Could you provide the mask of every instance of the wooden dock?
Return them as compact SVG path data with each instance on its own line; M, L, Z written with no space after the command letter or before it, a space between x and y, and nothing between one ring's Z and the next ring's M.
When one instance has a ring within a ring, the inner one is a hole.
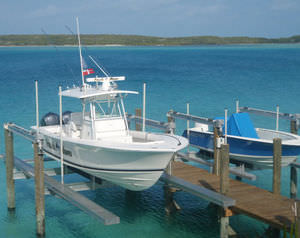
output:
M264 222L272 226L280 229L289 228L291 224L295 222L295 216L292 210L295 200L279 195L274 194L268 191L236 180L230 179L230 187L227 196L235 200L235 204L231 207L229 207L233 214L244 214ZM172 176L185 180L185 181L208 189L216 192L220 192L220 177L210 173L203 169L186 164L182 162L173 162L172 167Z

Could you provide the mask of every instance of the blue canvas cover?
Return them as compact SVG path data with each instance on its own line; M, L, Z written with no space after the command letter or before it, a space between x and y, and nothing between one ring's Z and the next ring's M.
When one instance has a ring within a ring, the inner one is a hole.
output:
M253 138L259 138L253 125L249 115L248 113L236 113L232 114L227 122L227 133L228 135L232 135L244 137ZM215 120L217 119L221 119L224 120L224 117L216 117ZM223 131L225 131L224 126L223 127Z
M228 134L233 135L244 137L253 138L259 138L253 125L248 113L234 113L236 114L232 114L228 122Z

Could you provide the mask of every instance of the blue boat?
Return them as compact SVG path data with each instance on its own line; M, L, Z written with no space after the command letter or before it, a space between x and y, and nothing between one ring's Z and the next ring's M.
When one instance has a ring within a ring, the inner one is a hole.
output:
M230 148L230 159L259 167L269 167L273 166L273 138L282 138L282 166L286 166L295 161L298 155L300 155L300 136L291 133L280 131L258 128L254 128L253 124L248 113L235 113L230 116L227 125L227 142ZM200 152L209 153L213 153L214 141L213 128L205 124L199 123L195 123L195 128L190 128L188 134L186 129L182 135L189 139L190 145L200 149ZM215 118L219 120L223 118ZM224 125L222 130L224 132Z

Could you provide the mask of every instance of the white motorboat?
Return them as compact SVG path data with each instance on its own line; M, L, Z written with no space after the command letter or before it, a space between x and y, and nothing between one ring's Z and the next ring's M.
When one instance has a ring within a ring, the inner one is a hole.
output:
M42 147L44 152L49 156L59 161L63 156L63 163L67 165L72 166L90 174L104 179L119 185L130 190L137 191L147 189L157 182L175 153L188 145L188 140L183 137L172 134L154 133L130 130L128 124L123 100L127 94L138 94L134 91L119 90L115 82L125 80L125 77L110 77L107 75L104 77L95 77L85 79L85 72L83 68L80 43L79 37L79 47L82 77L82 86L70 88L61 92L61 96L74 98L79 100L82 106L82 112L70 113L69 120L62 125L57 123L32 128L37 131L42 139Z

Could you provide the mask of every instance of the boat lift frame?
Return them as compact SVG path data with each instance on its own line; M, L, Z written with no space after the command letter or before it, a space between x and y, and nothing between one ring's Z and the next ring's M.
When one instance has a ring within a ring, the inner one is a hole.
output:
M5 132L6 156L2 156L6 164L7 184L7 201L9 210L15 210L15 195L14 180L35 177L35 183L36 212L37 226L37 234L41 236L45 236L45 203L44 194L56 195L64 199L90 215L92 215L105 225L120 224L120 218L104 208L78 193L79 191L90 190L111 186L115 186L108 182L90 175L80 170L64 165L64 174L77 173L90 180L90 182L70 183L72 184L62 183L50 176L61 175L61 168L44 169L44 161L53 161L49 158L44 158L41 140L38 135L31 133L33 132L12 123L8 123L4 125ZM160 179L165 183L167 187L172 186L197 196L224 208L230 207L235 205L235 200L200 186L195 186L179 179L167 173L168 169L167 167L166 172ZM14 156L13 141L13 134L17 134L33 143L34 151L34 160L23 160ZM170 132L175 125L173 122L169 123L160 122L144 118L146 125L162 129ZM138 124L140 122L139 118L135 118ZM34 161L34 167L30 164ZM14 171L15 166L18 171Z
M36 181L36 193L37 229L39 235L39 227L43 228L45 223L44 218L45 216L43 208L44 204L42 197L46 194L56 195L65 199L89 214L97 218L103 223L107 225L112 224L117 224L121 219L88 199L76 192L112 186L109 182L96 178L79 170L65 165L64 174L77 173L91 180L86 182L67 184L62 184L50 176L60 175L60 168L45 169L40 165L39 170L34 169L31 163L35 161L35 168L37 162L53 160L43 157L40 140L31 131L14 124L5 124L6 154L5 160L7 168L10 167L7 171L7 176L10 177L7 181L8 208L13 210L15 206L14 201L14 180L35 177ZM173 195L178 189L195 195L221 207L226 212L231 212L230 208L235 206L235 200L227 196L203 187L194 185L182 179L180 179L172 175L172 160L169 166L160 180L166 185L164 185L166 208L168 214L168 208L172 203L171 207L176 207L176 203L173 198ZM13 156L13 134L17 134L32 142L35 150L35 160L22 160ZM166 132L174 132L176 127L175 120L176 117L171 118L172 115L179 115L182 120L184 113L175 113L171 110L168 114L168 122L162 122L149 119L144 119L146 125L152 127L163 130ZM211 167L213 162L207 161L200 158L193 152L187 153L178 153L174 159L179 159L185 161L193 161ZM220 219L220 237L228 237L229 218L230 214L224 213ZM294 179L291 178L291 196L295 197L297 192L297 174L296 169L300 167L300 164L295 163L290 166L293 169ZM228 172L237 177L253 180L252 174L247 173L239 168L228 168ZM134 121L136 127L141 125L143 121L140 116L128 115L129 121ZM188 119L194 119L198 122L215 123L211 120L190 115L186 115ZM41 180L42 176L45 180L46 191L41 184ZM13 171L14 166L20 171ZM37 195L37 191L39 191L40 199ZM221 174L221 178L226 178ZM40 181L37 185L37 180Z
M190 120L196 122L204 123L210 125L220 125L220 120L214 120L209 118L194 116L195 115L185 114L171 110L166 114L170 118L177 118L181 119ZM155 120L145 118L145 122L147 126L158 129L163 130L168 133L170 133L175 130L176 127L175 120L169 120L169 122L163 122ZM189 152L185 153L178 152L175 159L195 162L209 167L210 169L214 166L214 162L207 161L197 156L196 153L187 151ZM243 165L236 167L230 167L229 170L230 174L253 181L256 180L256 175L246 172ZM127 117L129 122L133 122L136 124L136 128L140 128L138 125L143 123L143 118L139 115L133 115L129 114Z
M67 184L61 183L50 176L61 175L61 168L53 168L44 170L44 161L53 161L48 158L44 158L41 142L41 139L30 131L12 123L8 123L4 125L5 134L6 156L1 156L6 164L7 197L8 209L14 211L15 209L15 197L14 180L35 177L35 183L36 214L37 224L37 233L40 237L45 235L45 202L44 195L47 194L57 195L59 197L64 199L100 221L103 225L111 225L120 223L120 218L116 215L82 195L77 191L92 190L97 188L111 186L111 184L74 168L64 165L65 169L64 173L76 173L90 180L90 182L84 182ZM14 156L13 141L13 134L19 135L33 143L34 151L34 160L22 160ZM20 172L14 171L14 166L18 171ZM30 165L34 161L34 166Z

